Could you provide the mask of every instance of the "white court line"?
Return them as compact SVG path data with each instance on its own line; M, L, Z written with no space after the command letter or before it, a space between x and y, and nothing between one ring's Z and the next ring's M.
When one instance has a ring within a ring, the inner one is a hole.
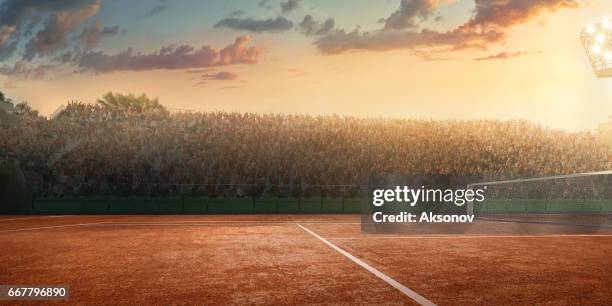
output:
M370 239L467 239L490 238L555 238L588 237L612 237L612 234L545 234L541 235L458 235L436 236L374 236L352 237L328 237L325 239L340 240L347 240Z
M6 219L0 219L0 222L9 221L21 220L30 219L37 219L50 218L65 217L65 215L59 215L55 216L45 216L27 217L16 218Z
M191 221L162 221L164 220L156 221L140 221L136 220L132 221L121 221L119 220L112 223L119 224L136 224L134 223L143 224L222 224L220 225L227 224L295 224L299 223L308 224L326 224L333 225L356 224L362 224L358 222L338 222L316 221L303 221L299 220L293 221L241 221L235 220L221 221L223 220L215 221L211 220Z
M293 225L297 223L252 223L254 224L244 223L239 224L237 223L229 223L225 224L221 223L148 223L116 222L107 222L97 225L106 226L163 226L196 226L194 227L201 226L223 226L236 225L234 226L243 225L251 226L262 225Z
M243 225L247 226L268 225L268 226L275 225L292 225L299 224L296 222L226 222L228 223L222 222L118 222L110 221L100 225L113 226L238 226ZM307 223L310 224L323 224L321 223Z
M28 228L5 230L0 231L0 233L18 232L45 229L61 228L66 227L85 226L90 225L94 225L106 223L107 222L92 222L94 223L89 223L69 224L65 225L49 226L42 227Z
M337 246L328 241L312 231L305 227L300 224L295 224L308 233L326 244L336 251L348 258L360 266L373 274L401 292L413 300L422 305L435 305L435 304L419 294L407 287L398 282L382 272L378 270Z
M161 222L119 222L111 220L106 221L86 223L51 226L29 228L24 228L8 230L0 230L0 233L26 231L31 230L48 229L77 226L94 225L115 226L203 226L226 225L251 225L255 224L268 225L293 225L298 224L294 221L183 221ZM310 224L360 224L358 223L335 223L314 221L316 222L303 222ZM24 217L19 219L25 219Z
M108 221L75 224L51 226L28 228L24 228L8 230L0 230L0 233L13 232L27 231L31 230L48 229L77 226L96 225L119 226L201 226L242 224L246 225L259 224L265 224L292 225L297 224L296 221L238 221L234 220L224 221L183 221L161 222L119 222L111 220L106 220ZM358 224L360 223L342 222L334 222L334 223L322 221L306 221L307 224ZM25 217L17 219L30 219L30 217Z

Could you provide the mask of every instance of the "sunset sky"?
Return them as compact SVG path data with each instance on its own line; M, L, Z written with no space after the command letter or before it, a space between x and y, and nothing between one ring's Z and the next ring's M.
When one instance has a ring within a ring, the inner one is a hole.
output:
M321 0L209 0L72 0L56 1L34 0L8 0L0 2L0 90L16 101L25 100L46 115L70 100L93 102L107 91L142 94L157 97L169 108L205 111L276 112L437 119L528 119L553 128L570 130L593 129L612 113L612 79L596 79L578 37L583 26L612 17L612 0L347 0L343 1Z

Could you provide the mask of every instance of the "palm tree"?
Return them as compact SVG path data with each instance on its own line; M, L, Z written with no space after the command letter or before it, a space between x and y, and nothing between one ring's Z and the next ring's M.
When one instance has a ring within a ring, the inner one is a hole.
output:
M33 109L28 103L28 102L23 101L25 102L21 102L16 105L15 104L14 110L15 114L20 115L25 115L31 117L37 117L39 113L38 112L38 111Z

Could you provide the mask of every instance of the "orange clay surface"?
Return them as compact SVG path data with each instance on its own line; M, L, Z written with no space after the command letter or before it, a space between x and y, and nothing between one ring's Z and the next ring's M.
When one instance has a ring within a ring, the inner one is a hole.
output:
M359 215L233 215L155 216L9 216L0 216L0 285L70 285L70 299L52 304L268 304L415 304L413 300L298 226L300 224L434 303L441 305L542 304L552 305L607 304L612 300L612 232L523 235L510 234L482 235L374 235L361 233ZM41 304L36 300L25 304Z

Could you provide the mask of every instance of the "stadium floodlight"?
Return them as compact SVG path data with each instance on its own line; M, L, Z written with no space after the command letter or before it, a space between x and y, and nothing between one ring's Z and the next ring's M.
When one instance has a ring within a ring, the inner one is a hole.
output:
M587 53L591 65L597 76L601 78L606 77L612 77L612 20L605 20L599 23L590 25L581 31L581 39Z

